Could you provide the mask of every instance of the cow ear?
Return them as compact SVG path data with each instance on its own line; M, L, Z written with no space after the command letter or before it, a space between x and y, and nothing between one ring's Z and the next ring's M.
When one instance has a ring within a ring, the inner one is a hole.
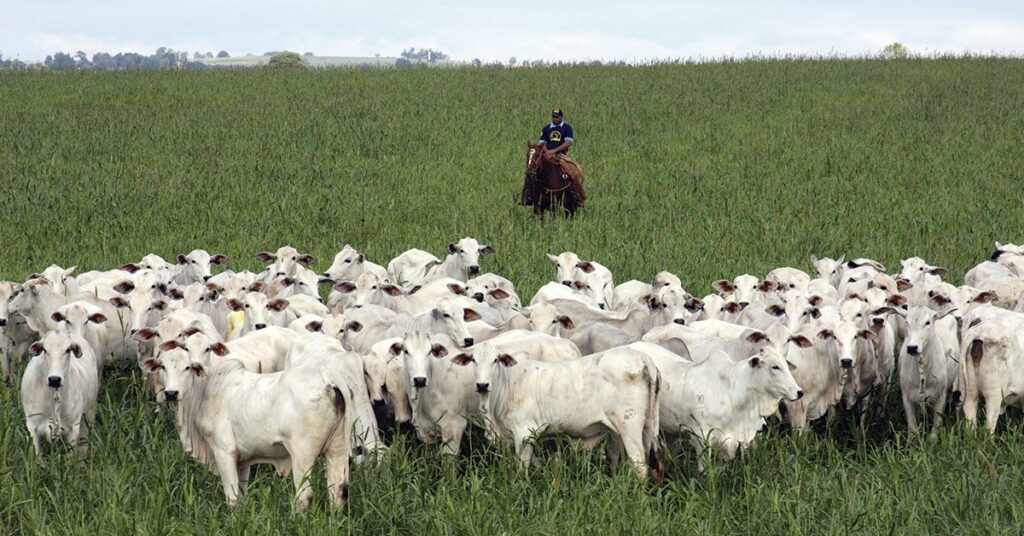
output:
M360 322L356 321L351 321L346 325L346 329L355 332L360 332L364 326Z
M560 315L556 317L555 321L561 324L564 329L570 329L568 330L574 329L575 325L571 318L565 315Z
M478 312L471 308L464 308L464 321L471 321L480 320L482 317Z
M434 344L431 348L431 355L437 358L442 358L448 355L448 351L446 347L440 344Z
M226 345L221 342L217 342L212 345L209 348L211 352L220 357L230 354L230 350Z
M846 296L846 300L863 300L862 296L860 294L856 293L851 293ZM873 283L869 283L869 287L871 284Z
M898 314L897 310L891 307L881 307L871 311L871 315L878 316L885 314Z
M465 353L461 353L456 356L452 360L456 365L465 366L474 361L474 357L470 354Z
M811 254L810 256L810 260L812 264L812 265L816 265L818 263L818 259L815 254Z
M895 306L899 306L903 305L907 303L907 297L900 295L894 295L889 297L886 301L889 305Z
M275 259L275 255L269 252L263 251L265 252L260 252L256 254L256 258L260 261L265 263L269 263Z
M283 286L290 286L294 285L295 281L296 281L295 278L291 277L286 277L281 280Z
M206 375L205 367L201 363L194 362L189 365L190 370L194 375L198 377L202 377Z
M591 273L596 269L592 262L588 261L582 261L577 263L576 267L581 269L584 273Z
M689 312L694 313L701 310L704 306L704 302L697 298L691 297L684 306Z
M506 367L510 367L515 365L518 363L517 360L510 355L506 353L498 356L497 360L501 364Z
M767 293L775 290L778 288L778 284L774 281L765 280L760 283L758 287L758 290L763 293Z
M167 307L167 302L163 300L159 300L154 302L153 303L153 307L157 309L162 311L166 309Z
M943 267L935 267L928 271L927 273L931 275L937 276L941 276L947 273L947 269Z
M356 263L363 263L365 260L365 258L363 254L361 253L357 255L356 259Z
M938 320L943 318L958 311L960 309L956 308L953 308L949 310L935 316L935 320Z
M82 350L79 344L71 344L67 349L77 358L82 358Z
M649 293L642 296L637 300L644 305L653 310L657 310L659 306L659 302L656 296Z
M980 304L988 303L994 300L996 297L995 293L988 291L984 291L973 298L972 302Z
M58 311L54 312L51 316L51 320L54 322L59 323L65 321L66 319L63 314Z
M186 264L188 260L186 256L183 254L177 254L176 259L178 264Z
M121 294L127 294L134 290L135 286L132 282L128 281L123 281L113 286L114 290Z
M735 302L727 302L723 307L723 309L730 313L734 314L740 312L745 307Z
M768 340L768 338L766 334L760 331L755 331L745 337L745 340L752 343L759 343Z
M587 288L588 286L585 282L581 281L573 281L572 284L572 288L574 288L577 290L581 290Z
M228 257L223 254L217 254L212 256L210 260L211 264L222 265L228 261Z
M818 332L818 337L823 340L827 340L833 337L834 335L832 331L828 329L824 329Z
M144 342L150 341L158 335L155 329L149 328L145 328L138 331L132 335L132 339L137 341Z
M751 366L750 367L755 369L760 367L762 363L762 360L758 357L756 356L749 359L747 363Z
M315 256L308 254L303 254L298 257L297 262L306 266L317 263L317 259Z
M878 337L876 335L873 331L867 330L862 330L858 332L858 337L868 340L874 340Z
M107 317L101 313L94 313L88 317L88 321L95 324L101 324L107 322Z
M140 269L139 265L132 263L128 263L120 266L118 269L129 273L134 273Z
M937 306L942 307L951 303L951 300L947 297L939 293L936 293L930 297L929 302Z
M479 249L479 253L482 254L492 254L495 252L494 248L490 245L484 245Z
M786 360L786 363L790 371L794 371L797 370L797 366L795 364L788 360Z
M204 332L200 326L190 326L186 328L181 332L187 337L189 337L198 333Z
M801 348L808 348L812 346L812 342L806 337L802 335L796 335L790 337L789 341L792 342Z
M724 279L713 281L712 286L721 294L729 294L735 290L735 286L729 281Z
M821 304L823 300L822 296L816 295L811 295L807 300L809 304L813 306L817 306Z
M246 289L250 292L262 292L266 289L266 284L262 282L254 282Z
M235 298L232 298L227 301L228 308L235 312L243 310L244 306L241 301Z
M449 254L456 254L458 251L458 246L454 243L449 243L447 246L447 250Z
M349 281L342 281L342 282L335 284L332 289L341 293L350 293L356 290L356 285Z
M397 286L389 284L384 284L386 285L381 286L381 290L391 296L397 296L402 294L401 288Z
M151 358L145 360L140 363L140 366L146 374L152 374L163 368L163 366L159 360Z
M553 262L557 264L558 262L558 257L554 255L550 254L547 254L547 257Z
M813 307L815 308L810 309L810 314L812 318L817 319L821 317L821 313L820 311L817 307Z
M310 332L322 332L322 322L313 320L309 322L305 325L305 329Z
M179 288L170 288L167 293L170 298L176 300L181 300L185 297L182 292Z
M899 292L903 292L912 288L913 288L913 284L908 281L904 279L899 279L895 282L897 283L897 288Z
M505 299L511 296L508 292L502 289L494 289L489 293L492 298L497 299Z
M41 341L37 341L30 346L30 353L34 356L38 356L42 354L44 350L44 346Z
M454 294L459 295L464 295L466 289L460 285L456 283L450 283L446 285L449 290Z
M404 351L404 346L399 342L395 342L389 347L389 351L391 355L396 356L401 355Z
M785 314L785 308L778 304L773 304L765 309L768 313L774 316L779 317Z
M267 304L268 309L274 310L279 312L285 310L289 305L289 301L282 298L278 298L271 301Z
M162 343L158 346L158 349L163 352L167 352L182 347L176 340L170 340Z

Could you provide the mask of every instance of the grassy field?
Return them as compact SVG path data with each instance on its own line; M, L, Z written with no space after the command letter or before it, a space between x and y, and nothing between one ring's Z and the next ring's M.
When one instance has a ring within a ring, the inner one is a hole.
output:
M949 268L952 282L990 252L994 239L1020 243L1024 220L1020 193L1024 167L1023 62L1003 59L781 61L631 68L501 69L275 72L0 73L0 278L17 280L52 263L104 269L155 252L167 257L198 247L228 254L233 268L258 268L254 253L288 243L319 257L320 270L348 242L381 264L411 246L441 252L445 243L469 234L497 248L482 268L509 276L528 297L555 273L544 253L572 250L610 266L618 280L647 279L662 268L676 272L694 294L708 293L713 279L790 265L808 269L808 254L867 256L896 268L900 258L916 255ZM996 438L976 437L957 422L946 426L939 441L907 440L900 409L863 432L846 422L796 438L776 428L740 460L701 475L689 450L669 460L670 484L638 485L625 468L611 475L603 462L567 447L529 475L519 472L509 454L473 434L467 455L449 460L401 435L383 465L355 468L351 500L343 512L328 512L321 479L315 508L304 516L291 515L291 482L262 469L237 509L224 507L219 480L184 455L169 418L142 388L137 370L108 374L91 456L84 465L73 454L34 459L16 388L0 388L0 533L234 533L246 530L280 533L680 533L1017 533L1024 520L1020 415L1014 414ZM590 203L575 220L539 222L517 205L526 140L535 139L552 106L561 106L578 134L573 153L586 169Z

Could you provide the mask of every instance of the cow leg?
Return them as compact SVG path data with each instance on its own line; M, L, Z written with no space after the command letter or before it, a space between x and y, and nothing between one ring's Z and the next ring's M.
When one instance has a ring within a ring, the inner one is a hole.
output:
M229 506L233 506L237 504L239 494L238 471L238 464L236 458L229 452L218 449L214 453L214 458L218 473L221 478L226 500Z
M291 458L293 481L296 489L295 502L295 508L296 512L300 512L306 509L311 503L314 495L311 483L312 471L318 453L316 449L310 449L299 446L296 448L289 448L288 451ZM306 453L305 450L310 450L312 455Z
M32 439L34 451L38 457L43 457L43 443L44 435L40 432L41 427L30 425L28 427Z
M990 390L982 394L984 400L985 406L986 426L990 434L994 434L995 432L999 417L1002 412L1002 402L1003 398L1000 390Z
M932 408L933 412L933 423L932 430L930 434L930 440L938 440L939 432L943 420L946 401L946 391L943 389L941 393L937 398L935 403Z
M530 437L530 433L526 430L514 431L514 442L515 450L521 461L524 469L528 469L532 461L533 451L533 443L526 440Z
M806 407L803 400L798 401L793 403L785 402L786 407L789 418L791 429L797 432L802 432L806 426Z
M239 466L237 471L239 486L239 492L241 493L246 491L249 481L251 473L251 466Z
M327 476L328 492L332 506L336 508L342 508L349 495L349 465L350 451L348 446L342 441L335 440L330 443L324 455L324 460Z
M645 480L648 476L648 468L646 457L647 453L642 440L642 430L638 429L619 437L619 441L623 446L627 456L633 464L634 469L641 480ZM617 434L609 434L610 437Z
M917 432L918 426L916 416L916 409L915 405L905 393L902 397L902 401L909 435L913 435Z
M80 457L84 459L87 458L89 450L88 440L89 432L88 424L84 422L80 422L77 426L75 426L69 440L69 444L76 445Z
M605 446L605 455L611 472L613 473L617 470L621 456L623 445L621 438L618 433L607 433L603 435L607 440Z
M966 423L972 429L976 427L977 421L978 393L976 389L971 389L965 380L962 384L961 398L962 402L962 409Z
M466 419L459 417L444 418L440 424L441 428L442 444L442 452L449 454L456 455L460 454L462 436L468 424Z
M9 349L5 347L0 349L0 377L5 385L9 383L10 370Z

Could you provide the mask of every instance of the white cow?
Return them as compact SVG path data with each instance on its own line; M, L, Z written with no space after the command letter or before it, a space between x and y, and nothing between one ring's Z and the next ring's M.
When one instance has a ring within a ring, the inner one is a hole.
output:
M959 367L958 358L959 345L955 321L926 307L912 307L907 315L908 334L899 356L900 382L904 410L909 432L913 435L917 430L917 413L922 410L926 415L929 408L933 414L932 439L937 438L941 424L948 394L956 381Z
M227 305L234 312L244 312L244 322L240 329L234 333L233 338L237 338L254 330L259 330L271 325L280 326L287 326L287 316L283 313L288 306L288 301L283 299L268 299L265 294L258 292L250 292L240 299L232 298L228 300Z
M387 272L384 268L365 259L364 255L356 250L351 245L347 244L335 256L332 264L322 275L322 281L334 283L342 281L353 281L365 272L374 273L383 280L388 280Z
M614 467L623 448L641 480L647 478L649 467L660 477L663 470L657 451L659 424L658 412L662 378L644 349L626 346L575 360L551 363L518 360L508 353L482 352L476 358L461 353L451 361L457 365L474 363L476 391L483 395L489 420L497 437L513 445L523 464L529 466L533 456L533 441L549 434L564 434L581 439L590 444L607 437L609 458Z
M282 246L274 253L264 251L257 254L256 259L269 265L260 275L260 280L267 284L279 277L295 277L301 270L306 270L305 266L316 263L317 259L313 255L300 253L292 246Z
M711 448L718 452L727 460L733 459L740 448L749 446L765 423L764 417L776 414L780 400L795 401L803 397L803 391L791 375L794 364L787 362L773 347L765 347L755 355L737 362L723 352L715 352L702 362L695 364L672 354L648 352L651 358L660 371L664 381L660 411L661 429L669 439L687 437L700 458L705 448Z
M174 391L177 402L176 419L180 438L185 451L221 478L227 504L236 505L241 490L247 486L250 466L257 463L272 463L280 470L290 467L296 489L295 510L304 510L312 502L313 492L310 476L317 459L322 456L326 467L328 487L332 505L340 508L348 496L349 462L352 448L350 436L347 402L352 399L352 390L337 367L300 367L273 374L258 374L245 370L240 362L228 359L211 367L192 361L184 349L175 349L141 363L147 373L161 375L169 393Z
M731 281L723 279L715 281L711 284L722 296L725 300L735 302L744 307L752 303L765 301L768 295L776 290L778 286L776 282L767 280L761 281L749 274L745 274L736 277Z
M108 337L107 323L108 319L101 308L90 303L82 301L76 301L61 307L51 315L52 320L57 324L57 328L70 336L80 338L87 342L92 352L97 368L97 377L102 379L103 369L106 362Z
M95 421L99 384L96 361L88 344L84 339L53 330L31 346L32 358L25 369L21 385L21 399L26 418L26 425L31 436L36 454L42 456L44 439L51 442L58 438L71 445L77 446L82 457L88 456L88 430Z
M491 245L481 244L471 237L465 237L457 242L448 244L447 249L448 254L444 261L425 251L416 249L407 250L388 263L387 272L393 276L392 281L406 289L410 290L416 286L421 285L442 277L448 277L464 282L472 275L480 274L479 255L495 253Z
M176 256L177 265L173 279L173 282L180 285L187 285L193 283L200 283L208 281L212 277L211 268L211 264L216 265L222 265L226 263L228 259L226 255L222 254L210 255L207 251L200 249L196 249L187 254L180 254Z
M548 258L557 265L556 282L569 286L578 282L582 284L577 288L586 290L589 297L603 309L613 309L615 286L611 271L599 263L592 261L583 261L574 252L563 252L557 256L548 254Z
M971 314L963 318L968 327L964 335L960 353L963 395L963 411L966 419L972 427L976 423L978 402L983 401L985 405L986 427L990 433L994 433L1000 416L1007 406L1024 407L1024 355L1024 314L1010 312L989 306L976 308Z

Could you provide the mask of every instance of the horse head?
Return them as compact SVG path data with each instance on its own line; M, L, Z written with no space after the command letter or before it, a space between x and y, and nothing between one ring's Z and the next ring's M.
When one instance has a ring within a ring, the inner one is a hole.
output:
M526 169L526 174L536 174L541 165L544 143L539 143L527 142L528 152L527 150Z

